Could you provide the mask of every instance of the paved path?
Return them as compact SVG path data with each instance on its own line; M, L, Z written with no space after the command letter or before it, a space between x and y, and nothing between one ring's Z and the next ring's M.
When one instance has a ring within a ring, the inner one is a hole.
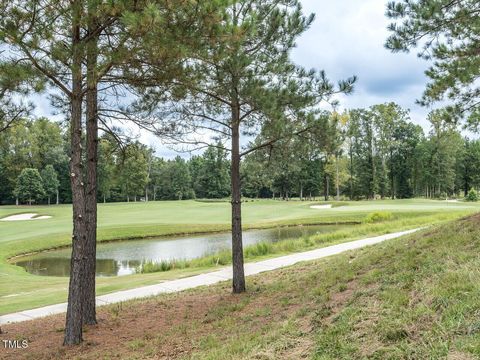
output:
M215 284L219 282L232 279L232 268L224 268L217 271L202 274L181 279L166 281L158 284L127 290L112 293L96 297L98 306L121 302L137 298L143 298L166 293L178 292L184 290L202 286ZM257 262L245 264L245 275L248 276L285 267L290 266L303 261L308 261L326 257L392 239L418 231L420 228L416 229L353 241L308 251L274 258ZM35 309L0 316L0 325L9 323L26 321L50 315L62 313L66 312L67 307L67 303L63 303Z

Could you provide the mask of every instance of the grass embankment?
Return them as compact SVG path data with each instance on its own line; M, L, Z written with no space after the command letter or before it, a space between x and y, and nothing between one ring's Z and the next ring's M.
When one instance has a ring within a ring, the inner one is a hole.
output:
M86 329L86 344L76 348L61 347L63 316L58 316L5 327L8 338L30 339L30 348L1 355L31 358L77 358L88 359L107 358L232 359L296 359L300 358L329 359L472 359L480 358L480 258L480 215L437 226L409 236L339 255L247 278L247 294L231 295L228 281L216 286L105 307L99 310L100 325Z
M244 228L262 228L300 224L338 223L364 220L371 212L386 211L393 213L392 220L353 228L353 232L338 232L329 239L326 233L319 238L310 240L291 240L260 251L247 250L247 260L258 259L311 248L348 240L421 226L426 224L455 218L479 210L479 205L462 203L447 203L439 201L417 200L346 202L341 206L325 210L311 209L312 202L263 200L246 202L243 206ZM27 212L53 216L48 220L0 222L0 315L66 301L68 278L37 276L26 273L23 268L9 264L6 259L16 255L69 245L71 238L71 206L18 207L0 207L0 218L13 214ZM191 201L166 202L103 204L99 205L99 241L107 241L115 239L139 238L152 236L228 230L230 221L230 208L228 203L206 203ZM159 281L188 276L211 270L218 260L210 257L188 267L171 271L109 278L98 278L97 283L97 294L101 294L158 283Z

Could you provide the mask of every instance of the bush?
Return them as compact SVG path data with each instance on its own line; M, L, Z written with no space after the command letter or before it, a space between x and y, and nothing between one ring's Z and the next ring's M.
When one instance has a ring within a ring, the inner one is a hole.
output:
M369 214L368 214L364 221L366 223L372 223L390 220L393 218L393 214L390 212L374 212Z
M473 202L477 202L479 200L479 196L478 192L474 189L472 187L468 193L465 198L465 201Z

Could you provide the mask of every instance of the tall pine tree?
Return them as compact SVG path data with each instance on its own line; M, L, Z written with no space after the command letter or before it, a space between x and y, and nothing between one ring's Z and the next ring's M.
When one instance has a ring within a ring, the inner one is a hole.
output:
M307 72L294 66L289 59L289 53L295 45L295 41L309 26L314 19L314 15L304 16L299 0L239 0L228 7L218 25L217 32L218 40L207 42L204 51L197 52L189 64L196 75L195 81L180 84L172 93L168 106L155 108L155 99L165 102L165 92L161 89L149 91L145 96L145 102L163 121L163 131L173 130L172 140L188 145L203 146L216 143L221 139L230 145L225 148L230 152L231 160L232 247L233 269L233 292L238 293L245 291L245 281L243 263L240 164L242 157L260 148L271 145L281 138L297 133L308 117L305 109L333 94L335 89L322 72L316 76L314 72ZM267 142L240 149L241 135L253 135L269 127ZM347 92L351 91L354 78L340 83L340 91ZM175 94L188 94L187 100L176 103Z

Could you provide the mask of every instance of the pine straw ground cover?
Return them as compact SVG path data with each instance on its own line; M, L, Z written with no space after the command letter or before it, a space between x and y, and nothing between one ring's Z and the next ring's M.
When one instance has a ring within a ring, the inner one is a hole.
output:
M303 358L326 359L474 359L480 356L480 215L433 227L417 234L352 252L248 278L248 293L239 296L230 294L229 282L211 287L99 308L99 325L86 328L84 345L68 348L61 346L63 334L63 315L3 327L2 339L28 339L28 349L9 351L0 349L0 359L71 359L298 359Z

